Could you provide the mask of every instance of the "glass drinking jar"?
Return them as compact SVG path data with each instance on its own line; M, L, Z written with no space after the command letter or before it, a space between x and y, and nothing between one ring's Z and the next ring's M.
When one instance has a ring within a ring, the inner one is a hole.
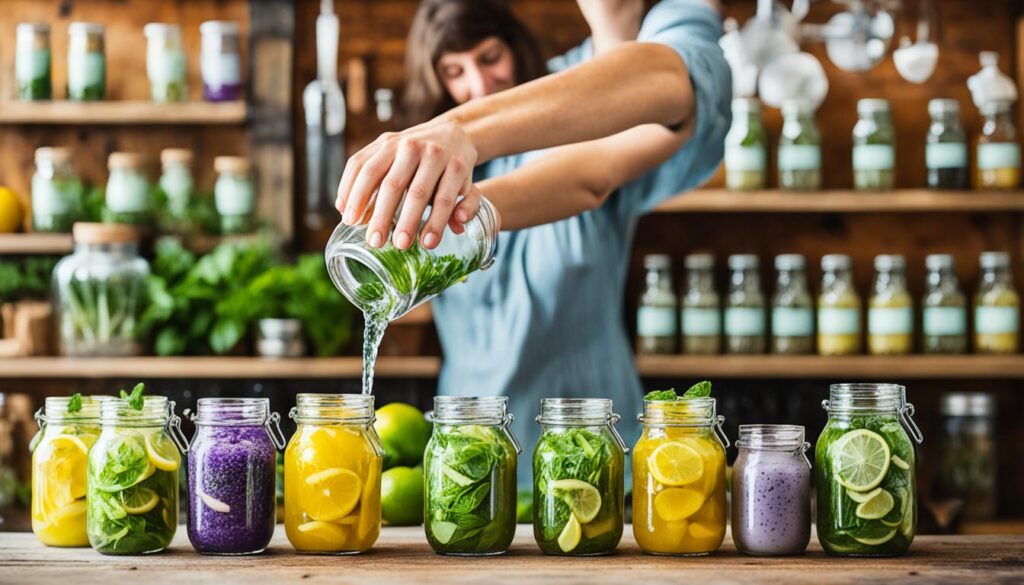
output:
M214 159L215 171L219 174L214 189L215 206L220 217L221 234L237 234L248 233L253 230L253 216L256 203L256 192L251 173L251 165L249 160L241 157L219 156Z
M138 324L144 305L149 264L138 255L138 233L129 226L113 224L77 223L74 227L75 252L56 263L53 275L53 291L57 334L61 355L85 357L121 357L141 354L141 335Z
M150 82L152 101L160 103L181 102L188 100L186 76L186 59L182 39L182 30L177 24L149 23L143 29L147 42L147 72Z
M687 285L681 299L681 322L683 346L683 352L687 354L704 355L714 355L721 352L722 338L721 307L714 280L714 257L709 254L691 254L686 257Z
M73 225L82 216L82 199L84 188L73 166L71 149L55 147L42 147L35 151L35 170L31 182L33 227L36 232L69 233Z
M200 24L201 40L201 54L200 61L204 97L207 101L218 102L237 100L241 98L242 83L239 34L239 27L236 22L222 21L207 21Z
M1019 346L1020 316L1020 299L1013 285L1009 254L1005 252L983 252L980 257L981 276L975 300L975 352L986 354L1010 354L1017 353Z
M753 98L735 98L732 103L733 123L725 139L725 180L727 188L731 190L744 191L760 190L765 188L767 175L766 160L767 141L761 119L761 103Z
M533 457L534 483L534 536L543 553L559 555L600 555L612 553L621 539L624 523L624 461L627 447L615 428L620 416L613 413L611 399L541 399L541 411L536 421L543 427Z
M905 355L913 352L914 330L914 314L913 301L907 289L906 276L906 261L902 255L880 255L875 258L875 271L874 291L869 301L868 324L868 348L871 355Z
M45 23L18 23L16 30L16 44L15 73L19 99L28 101L47 100L52 99L52 79L51 75L52 63L50 24Z
M646 272L644 290L639 300L637 319L637 352L641 354L675 354L678 335L676 301L676 296L673 287L671 258L665 254L644 256L644 265Z
M811 523L810 496L811 465L805 453L811 447L804 439L804 427L792 425L740 425L737 445L739 452L733 467L732 498L732 534L737 550L745 554L764 556L798 555L804 552L809 542Z
M956 270L953 256L945 254L934 254L926 257L927 274L925 295L922 301L923 311L923 351L927 354L966 354L968 344L966 306L966 298L959 288Z
M150 194L150 187L144 171L145 160L141 154L124 152L113 152L108 159L109 174L105 196L105 220L109 222L138 225L149 225L153 218L153 204Z
M194 187L194 181L191 169L193 158L193 152L188 149L163 149L160 155L162 167L162 173L158 183L166 198L168 218L174 227L181 229L185 227L189 207Z
M883 99L860 99L857 106L859 119L854 128L853 135L853 161L854 187L858 190L890 190L894 187L895 173L895 133L891 121L889 103Z
M426 415L433 424L433 433L426 447L424 459L424 525L428 543L438 554L467 556L496 555L506 552L515 534L517 518L516 466L521 447L509 428L514 416L507 412L507 397L481 397L437 396L434 400L434 410Z
M174 402L162 396L146 396L141 409L134 408L127 399L117 398L102 401L100 405L101 433L89 453L87 483L87 530L91 546L100 553L115 555L147 554L161 551L171 543L177 528L180 455L187 452L188 444L180 429L180 418L174 414Z
M731 255L728 260L731 273L731 281L725 309L725 336L726 354L763 354L766 348L765 331L765 301L761 289L758 271L759 263L758 257L753 255Z
M997 458L998 444L996 428L997 406L995 395L984 393L956 393L943 396L941 411L943 419L943 437L939 470L936 485L936 496L940 498L951 498L963 503L961 518L968 521L984 521L994 519L997 510L998 462Z
M105 77L106 69L104 27L100 24L81 22L71 22L68 29L69 33L67 67L67 99L75 101L99 101L105 99L106 81Z
M349 554L368 551L378 538L381 526L381 476L384 451L374 426L374 397L369 395L335 394L297 394L297 406L289 413L298 425L286 449L284 459L284 510L286 535L298 553Z
M264 550L272 538L276 522L276 450L285 448L285 440L279 426L279 415L270 412L269 398L200 398L197 403L196 428L188 459L187 527L189 539L196 551L202 554L229 555L257 554Z
M852 260L848 255L831 254L823 257L821 263L823 274L821 290L818 302L817 327L817 344L819 354L825 356L854 355L861 353L862 338L861 333L861 300L852 282Z
M830 399L823 401L823 407L828 414L828 421L816 445L817 529L818 540L827 554L841 556L892 556L906 553L915 537L917 519L915 451L911 438L919 445L924 438L913 419L914 407L905 401L905 387L893 384L833 384L830 389Z
M778 184L780 189L796 191L813 191L821 188L822 175L821 170L821 135L815 123L813 109L807 102L800 100L786 100L782 105L784 122L782 127L778 150Z
M975 184L977 190L988 190L1012 191L1017 189L1021 182L1021 155L1017 132L1011 113L1012 104L1008 102L989 102L981 106L981 112L984 117L982 132L978 139Z
M814 319L813 302L807 285L805 257L796 253L776 256L775 265L778 273L776 291L772 300L772 353L784 355L802 355L814 353Z
M969 187L968 154L966 135L959 118L959 102L952 99L932 99L928 106L931 122L926 140L926 159L927 183L930 188L942 190L961 190Z

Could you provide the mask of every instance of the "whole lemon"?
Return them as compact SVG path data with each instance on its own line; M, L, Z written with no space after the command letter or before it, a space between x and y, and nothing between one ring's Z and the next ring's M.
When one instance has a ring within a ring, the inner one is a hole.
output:
M0 233L13 233L20 230L24 218L22 205L16 193L10 189L4 187L0 187Z

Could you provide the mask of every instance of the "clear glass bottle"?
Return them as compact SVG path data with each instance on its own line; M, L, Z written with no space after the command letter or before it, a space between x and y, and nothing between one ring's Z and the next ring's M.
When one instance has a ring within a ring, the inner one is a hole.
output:
M814 353L814 314L812 298L808 290L806 272L806 263L804 257L798 254L786 254L775 257L775 266L778 273L775 293L772 300L771 327L772 335L772 353L786 355L801 355Z
M251 172L251 165L249 160L243 157L219 156L214 159L214 167L218 175L214 190L215 205L219 215L222 234L239 234L250 233L254 228L253 219L257 195Z
M72 22L68 29L69 33L67 71L67 99L75 101L99 101L105 99L106 83L106 68L104 27L100 24L81 22Z
M982 132L978 139L975 184L977 190L1012 191L1018 189L1021 183L1021 155L1017 132L1011 112L1012 104L1008 102L989 102L981 106L981 112L984 117Z
M152 101L160 103L179 102L187 101L188 95L186 76L186 59L182 39L182 30L177 24L149 23L143 29L147 42L147 72L150 82Z
M873 293L869 300L868 323L868 352L873 355L905 355L913 352L914 340L914 313L913 300L907 289L905 257L899 255L878 255L874 262L876 272L874 282Z
M52 73L51 30L48 23L26 23L18 23L16 30L16 44L15 73L19 99L28 101L52 100Z
M998 436L996 431L997 407L996 396L986 393L954 393L943 396L941 407L943 434L939 469L935 487L935 497L942 499L953 499L963 504L961 518L968 521L984 521L993 519L996 515L998 499Z
M166 216L165 221L173 231L181 231L185 228L188 221L188 211L195 187L191 167L194 158L191 149L162 149L160 156L162 167L162 173L159 182L159 186L166 198Z
M671 354L676 352L678 333L676 298L673 285L671 257L659 254L644 256L644 266L646 271L644 291L639 298L637 320L637 353L646 355Z
M728 190L749 191L764 189L766 185L767 169L767 143L766 136L761 120L761 103L753 98L735 98L732 103L733 122L725 140L725 180Z
M1020 314L1020 298L1013 285L1009 253L1004 252L983 252L980 257L981 276L975 299L975 317L974 330L975 352L985 354L1011 354L1019 352Z
M925 261L927 272L925 293L922 301L923 311L922 327L923 333L923 351L927 354L962 354L967 352L968 345L966 297L959 288L954 258L947 254L934 254L926 257Z
M895 178L895 133L891 120L889 102L883 99L860 99L857 106L859 119L854 128L853 135L853 169L855 189L873 191L893 189Z
M32 217L34 232L70 233L73 225L82 216L82 199L84 188L74 168L71 149L56 147L42 147L35 151L35 171L31 180L32 200Z
M817 325L817 345L819 354L825 356L854 355L861 353L862 349L861 316L861 299L854 286L852 278L852 260L848 255L832 254L822 257L821 266L823 273L821 291L818 302Z
M242 79L238 23L227 21L207 21L200 24L201 40L201 54L200 61L203 84L203 93L205 100L213 102L233 101L241 98L242 90Z
M931 122L926 140L926 159L927 183L930 188L940 190L960 190L967 189L969 185L968 154L966 134L960 121L959 112L959 102L953 99L932 99L928 106Z
M761 290L758 257L754 255L731 255L728 261L731 274L730 286L726 302L724 321L726 354L760 354L766 351L765 326L765 300Z
M714 283L714 257L709 254L691 254L685 257L685 265L687 273L685 291L681 299L681 323L683 350L684 354L705 355L713 355L721 353L722 337L722 320L720 299Z
M76 223L73 230L74 252L57 263L53 273L53 288L56 330L61 355L88 357L115 357L140 355L142 351L142 336L139 330L139 322L144 306L149 265L138 253L139 233L129 226L114 224Z
M893 384L833 384L830 389L830 398L822 402L829 418L816 444L817 532L818 540L827 554L838 556L895 556L907 553L916 534L917 518L915 442L921 444L923 437L913 418L914 406L906 402L905 387Z
M612 554L621 538L624 524L624 463L627 447L615 428L620 416L613 413L612 401L608 399L574 399L549 398L541 400L540 411L537 422L541 424L541 435L535 448L533 461L534 491L534 537L544 554L583 556Z
M105 206L104 219L110 222L145 226L150 225L153 219L153 204L150 191L150 186L144 171L145 160L141 154L124 152L113 152L108 159L109 175L105 195Z
M820 189L822 180L821 161L821 136L814 119L814 109L804 100L786 100L782 106L784 120L779 141L778 154L778 184L780 189L794 191L814 191Z
M424 526L428 543L435 552L446 555L473 556L504 554L510 546L515 533L517 518L516 465L521 448L509 428L513 418L507 411L507 397L483 397L437 396L434 400L434 409L427 417L433 424L433 433L426 448L423 465L424 473Z

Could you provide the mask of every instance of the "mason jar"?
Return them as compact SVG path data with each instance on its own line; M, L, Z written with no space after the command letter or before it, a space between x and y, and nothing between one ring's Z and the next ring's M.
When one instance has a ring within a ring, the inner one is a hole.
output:
M977 190L1014 191L1018 189L1021 183L1021 154L1018 135L1012 114L1012 104L1008 102L988 102L979 107L984 118L981 134L978 139L975 184Z
M893 190L895 179L895 132L891 121L889 102L883 99L860 99L857 105L859 119L854 128L853 135L853 161L854 187L858 190Z
M159 182L159 186L167 200L167 210L171 223L180 230L184 228L187 222L188 210L195 186L191 168L194 157L191 149L168 148L161 151L160 158L162 166L162 172Z
M686 276L686 287L681 299L681 322L683 349L684 354L713 355L721 353L722 339L722 320L720 300L714 281L714 257L709 254L690 254L685 258Z
M214 169L219 174L214 189L214 201L220 220L221 234L239 234L250 233L253 229L253 217L256 204L256 191L252 176L251 162L244 157L220 156L214 159Z
M156 23L148 23L143 29L147 42L146 66L151 88L151 100L159 103L180 102L187 101L188 95L186 76L186 59L182 39L182 32L180 26L174 24Z
M985 354L1014 354L1019 351L1020 323L1020 298L1014 287L1009 254L1005 252L983 252L979 257L980 272L979 283L975 298L974 327L975 352Z
M507 411L507 397L481 397L437 396L434 400L434 410L426 415L433 424L433 433L426 447L424 459L424 526L428 543L435 552L446 555L474 556L503 554L511 544L516 530L517 509L516 465L521 449L509 427L514 417Z
M933 254L927 256L925 261L927 272L925 293L922 301L923 309L922 327L923 331L923 349L925 354L965 354L968 346L967 317L967 303L965 295L960 290L953 256L946 254Z
M105 99L106 81L106 68L104 27L100 24L81 22L71 22L68 28L69 35L67 65L67 99L75 101L99 101Z
M808 290L806 274L806 263L804 257L798 254L783 254L775 257L775 266L778 273L776 289L772 302L771 322L772 340L772 353L783 355L800 355L811 354L814 349L814 317L813 302Z
M848 255L830 254L822 257L821 266L823 273L821 291L818 301L817 326L817 341L818 353L824 356L855 355L861 352L862 339L861 330L861 300L853 284L852 277L852 260Z
M739 254L730 256L728 261L731 274L730 284L724 314L725 345L727 354L763 354L766 349L766 334L765 299L760 287L759 260L756 255Z
M153 219L153 204L150 193L150 187L144 171L145 159L141 154L125 152L112 152L108 158L109 175L105 195L105 220L114 223L141 225L149 225Z
M998 413L996 397L991 393L970 392L947 394L943 396L940 408L943 432L934 497L960 503L962 512L959 516L966 521L989 521L996 517L998 502L998 436L996 426Z
M761 119L761 103L755 98L735 98L732 103L733 123L725 139L725 181L728 189L739 191L751 191L764 189L766 185L767 169L767 143Z
M73 225L82 215L82 200L84 188L73 166L72 150L61 147L42 147L35 150L35 171L31 180L32 217L34 232L69 233Z
M906 274L906 259L901 255L878 255L874 261L876 273L873 293L869 300L868 321L868 350L873 355L905 355L913 352L914 332L914 312L913 301L907 289Z
M916 489L916 457L913 441L920 444L924 438L913 419L914 406L906 402L904 386L892 384L833 384L830 389L830 398L822 403L829 417L816 445L817 530L818 540L827 554L841 556L892 556L908 552L916 532L917 512Z
M821 164L821 135L814 121L814 110L805 100L787 100L782 104L783 122L778 150L778 184L780 189L796 191L814 191L821 188L822 175Z
M676 306L676 297L673 286L671 257L662 254L644 256L645 278L645 286L639 300L637 314L637 352L641 354L654 355L675 353L678 334L678 324Z
M200 62L204 97L207 101L220 102L237 100L241 98L242 80L238 23L227 21L207 21L200 24L201 42Z
M608 399L569 399L547 398L541 400L540 413L536 420L541 426L541 434L535 449L533 461L534 483L534 536L542 552L555 555L603 555L612 553L621 539L624 523L624 463L627 447L615 428L620 416L613 413L612 401Z
M931 122L926 140L926 161L927 183L930 188L941 190L963 190L969 186L968 153L966 135L959 118L959 102L952 99L932 99L928 106Z
M46 23L18 23L16 30L15 73L19 99L27 101L39 101L52 99L52 72L51 32L50 25Z

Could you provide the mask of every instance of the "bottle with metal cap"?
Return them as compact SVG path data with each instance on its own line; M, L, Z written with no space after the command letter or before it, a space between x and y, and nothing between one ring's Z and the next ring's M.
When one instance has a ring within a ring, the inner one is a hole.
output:
M846 355L855 355L861 352L862 345L861 312L861 300L852 281L852 260L848 255L830 254L822 257L821 266L823 273L821 289L818 301L817 324L817 339L818 353L823 356Z
M895 134L891 119L889 101L882 99L861 99L857 106L859 119L854 128L853 135L853 164L854 186L857 190L889 190L894 187L895 173Z
M777 285L772 301L771 323L772 327L772 353L786 355L802 355L812 353L814 348L814 316L812 299L807 287L806 264L804 257L798 254L786 254L775 257L775 265L777 272Z
M778 184L780 189L787 190L811 191L820 189L822 177L821 168L821 135L814 121L814 109L804 100L788 100L783 103L782 109L784 121L779 141L778 154Z
M913 352L914 328L914 314L913 301L907 289L906 274L906 259L900 255L878 255L874 262L876 272L872 296L869 301L868 322L868 348L871 355L904 355Z
M959 118L959 102L953 99L932 99L928 106L931 122L926 140L926 157L927 183L930 188L942 190L960 190L968 188L969 180L966 135Z
M74 168L71 149L59 147L41 147L35 151L35 171L31 180L32 217L34 231L67 233L71 231L74 222L80 219L82 214L82 198L84 187Z
M1020 315L1020 298L1013 285L1009 254L1005 252L983 252L980 257L981 276L975 300L975 321L974 328L975 352L985 354L1014 354L1019 350Z
M953 256L946 254L934 254L926 257L927 276L925 293L922 301L923 311L922 327L923 333L922 351L927 354L966 354L968 343L966 309L966 297L960 289Z
M761 289L759 271L759 261L756 255L740 254L730 256L728 261L731 274L730 283L725 312L725 335L726 353L735 354L760 354L766 351L765 329L766 325L765 312L765 300Z
M645 286L638 303L637 324L637 353L642 354L671 354L676 352L678 333L676 298L673 285L671 257L661 254L644 256L645 278Z
M721 352L722 339L721 306L720 298L715 285L714 274L715 258L710 254L690 254L685 258L686 276L686 287L681 299L681 315L683 350L684 354L707 355L714 355Z
M995 396L987 393L952 393L943 396L941 407L943 435L941 445L940 463L936 481L934 495L937 499L962 502L962 512L960 519L969 521L990 520L995 516L997 507L997 435L996 431L997 403Z
M1021 154L1018 134L1012 115L1012 103L1004 101L987 102L980 107L984 120L981 134L978 139L975 184L977 189L982 190L1011 191L1017 189L1021 182Z
M744 191L760 190L765 188L767 173L767 144L765 132L761 120L761 103L753 98L737 98L732 101L733 123L725 139L725 180L727 188L731 190Z

